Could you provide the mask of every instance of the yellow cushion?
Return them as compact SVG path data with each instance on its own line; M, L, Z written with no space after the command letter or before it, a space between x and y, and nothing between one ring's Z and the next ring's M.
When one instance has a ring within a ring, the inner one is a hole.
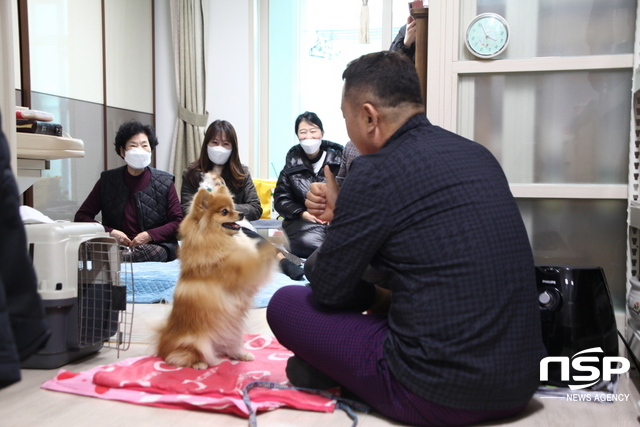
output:
M272 195L273 189L274 189L278 180L260 179L253 179L254 185L261 202L261 205L263 210L262 214L261 219L271 219Z

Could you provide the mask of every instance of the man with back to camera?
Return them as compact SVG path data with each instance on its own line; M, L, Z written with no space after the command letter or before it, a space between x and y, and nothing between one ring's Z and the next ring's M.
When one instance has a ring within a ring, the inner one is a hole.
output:
M295 354L288 362L287 373L293 386L324 387L339 384L387 417L412 425L461 425L508 417L524 409L539 384L539 362L545 353L541 337L533 258L524 224L503 172L495 157L483 146L431 124L426 117L414 64L400 54L386 51L365 55L351 62L344 73L342 109L350 139L362 155L354 159L349 174L339 191L333 180L312 190L307 204L331 222L324 244L317 250L315 265L307 271L310 287L283 287L273 296L267 310L267 321L278 340ZM386 292L360 278L369 264L387 274Z

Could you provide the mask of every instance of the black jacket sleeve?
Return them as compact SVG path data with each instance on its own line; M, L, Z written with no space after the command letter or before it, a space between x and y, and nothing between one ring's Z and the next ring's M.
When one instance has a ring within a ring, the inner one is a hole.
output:
M198 188L192 185L190 181L187 177L187 170L184 170L182 176L182 180L180 196L181 205L183 216L187 215L191 202Z
M408 47L404 45L404 40L406 33L406 24L401 27L398 33L390 46L389 50L396 51L400 52L404 54L413 61L415 61L415 42Z
M289 174L286 173L286 168L280 173L274 192L274 206L277 212L283 217L287 219L299 219L301 213L306 210L305 206L296 201L292 195L293 191L291 180Z

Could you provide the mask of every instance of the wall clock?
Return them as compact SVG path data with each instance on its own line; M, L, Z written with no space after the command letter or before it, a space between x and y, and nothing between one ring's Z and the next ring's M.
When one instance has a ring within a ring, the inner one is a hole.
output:
M500 15L493 13L484 13L477 16L469 23L466 33L465 43L470 52L474 55L480 58L492 58L498 55L504 51L509 43L510 33L509 26L506 20Z

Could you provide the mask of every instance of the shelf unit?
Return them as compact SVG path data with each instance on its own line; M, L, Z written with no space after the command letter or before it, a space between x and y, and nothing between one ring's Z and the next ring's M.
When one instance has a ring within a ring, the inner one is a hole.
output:
M16 135L17 142L16 146L17 160L17 178L19 193L21 194L42 177L42 172L49 169L51 160L70 158L81 158L85 156L84 147L84 142L78 139L39 134L23 133L18 132Z
M640 257L640 2L637 11L634 55L632 89L633 94L632 105L629 163L628 210L627 274L627 286L625 335L630 347L636 358L640 358L640 283L639 279Z

